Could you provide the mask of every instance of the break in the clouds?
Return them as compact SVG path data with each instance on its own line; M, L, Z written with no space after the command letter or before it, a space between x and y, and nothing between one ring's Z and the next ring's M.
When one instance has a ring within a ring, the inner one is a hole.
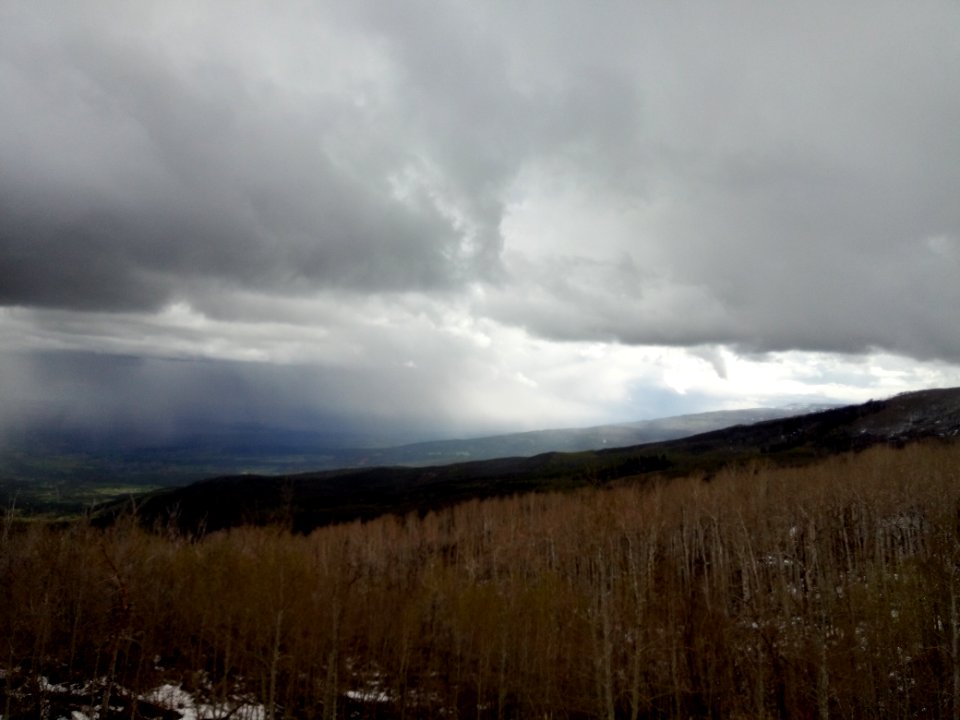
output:
M49 372L22 367L31 354L69 351L56 366L65 403L91 404L80 388L96 385L75 359L86 353L140 359L138 387L183 387L217 405L207 363L249 363L239 376L253 412L273 418L304 404L350 416L468 428L573 424L775 398L852 398L960 379L960 7L955 3L491 3L239 2L77 3L10 0L0 7L0 336L9 356L0 368L8 410L50 386ZM289 367L284 384L310 389L259 402L276 363ZM193 381L162 369L170 359L193 364ZM117 388L118 403L135 408L132 388Z

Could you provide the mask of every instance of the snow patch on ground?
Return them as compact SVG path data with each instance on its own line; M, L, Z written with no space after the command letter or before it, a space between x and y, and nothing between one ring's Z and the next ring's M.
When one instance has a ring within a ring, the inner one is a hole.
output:
M352 700L363 703L387 703L392 702L392 698L385 690L369 689L363 690L349 690L344 693L346 697Z
M136 697L141 703L148 703L180 715L183 720L265 720L267 714L264 706L248 696L236 695L223 702L212 704L199 701L179 684L165 684ZM55 720L96 720L100 717L99 704L106 682L103 678L80 685L52 684L47 677L42 676L38 678L39 686L46 699L44 705L45 716ZM118 704L111 703L111 713L124 711L123 705L127 705L134 695L114 685ZM0 713L0 720L6 717Z
M180 713L184 720L217 720L227 717L238 720L266 720L266 711L263 705L243 698L235 698L227 702L214 705L203 703L198 703L190 693L182 689L180 685L165 684L141 696L141 699Z

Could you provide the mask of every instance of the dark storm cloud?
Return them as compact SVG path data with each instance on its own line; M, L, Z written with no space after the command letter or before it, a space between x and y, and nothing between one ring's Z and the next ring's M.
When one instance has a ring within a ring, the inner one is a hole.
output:
M89 440L101 438L116 444L181 441L192 436L208 438L218 429L242 426L310 430L333 445L401 443L444 434L443 417L447 411L437 402L414 402L419 398L439 397L425 392L427 379L410 374L401 385L392 377L371 378L356 368L318 370L311 366L196 360L176 360L75 352L37 352L26 354L0 353L0 373L18 383L6 395L0 418L0 440L41 429L78 433Z
M916 357L960 360L960 104L958 88L960 7L953 3L805 3L796 6L608 3L587 9L581 3L236 3L90 4L8 2L0 11L0 91L7 100L0 130L0 304L81 310L155 310L178 300L230 320L232 299L324 294L328 300L421 293L426 311L443 317L445 304L549 338L684 346L725 345L752 352L797 349L857 353L880 348ZM352 343L351 330L343 326L331 342Z
M274 292L299 292L321 286L375 291L443 287L471 272L469 254L461 253L461 235L430 202L402 202L391 194L388 178L409 160L402 148L385 145L391 129L370 127L376 120L349 109L355 98L310 93L301 98L279 81L261 77L257 67L230 66L228 58L202 54L203 34L183 37L184 48L171 46L177 39L152 36L148 18L113 17L109 4L90 22L71 17L71 8L25 4L7 8L1 81L8 100L0 146L0 303L110 309L151 308L179 294L183 282L195 277ZM176 55L200 52L191 63Z
M620 143L632 117L630 85L602 67L545 88L514 65L526 50L501 34L502 19L491 13L452 6L345 11L339 8L309 12L252 6L238 28L228 5L170 5L169 15L188 14L182 23L161 23L163 12L105 4L81 9L41 3L10 4L3 33L3 91L11 100L0 139L0 303L72 308L149 309L188 292L185 286L198 278L278 294L337 288L367 292L451 288L471 280L499 278L504 191L528 158L570 152L584 168L630 151ZM333 51L324 47L337 32L347 37Z

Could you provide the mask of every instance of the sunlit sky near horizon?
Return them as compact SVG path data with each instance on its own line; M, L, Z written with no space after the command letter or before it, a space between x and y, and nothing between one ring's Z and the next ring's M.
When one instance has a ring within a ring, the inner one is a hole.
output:
M960 4L953 2L401 2L61 2L3 0L0 11L0 428L52 419L81 426L126 424L165 432L206 422L344 428L399 440L605 423L719 409L805 402L858 402L911 389L960 385Z

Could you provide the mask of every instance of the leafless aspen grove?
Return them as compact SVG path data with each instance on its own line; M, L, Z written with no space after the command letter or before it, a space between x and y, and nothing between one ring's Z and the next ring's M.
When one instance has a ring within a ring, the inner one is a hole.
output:
M213 717L243 717L243 697L265 717L649 718L710 717L959 718L960 698L960 445L936 442L843 455L799 469L748 465L704 477L619 482L616 486L470 502L440 512L326 527L302 537L279 527L243 527L198 538L139 528L131 521L100 531L82 523L59 528L7 521L0 541L0 713L6 718L39 716L55 682L92 695L97 717L112 717L116 698L127 697L123 717L142 717L149 689L173 683L203 698Z

